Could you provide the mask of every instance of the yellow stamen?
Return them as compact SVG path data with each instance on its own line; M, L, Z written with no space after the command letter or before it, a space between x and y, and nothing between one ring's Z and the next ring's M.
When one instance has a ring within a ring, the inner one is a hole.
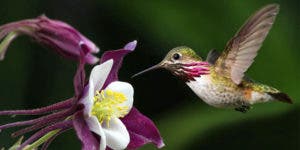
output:
M129 110L128 106L123 106L119 105L121 104L127 100L126 96L124 94L119 92L115 92L111 90L102 90L101 92L97 91L95 96L94 97L94 103L91 114L97 117L101 125L105 120L107 127L109 127L109 123L111 119L116 118L121 118L125 116L128 112Z

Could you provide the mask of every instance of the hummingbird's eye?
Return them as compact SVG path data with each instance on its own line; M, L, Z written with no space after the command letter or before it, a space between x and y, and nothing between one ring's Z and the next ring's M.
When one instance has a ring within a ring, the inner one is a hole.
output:
M178 53L174 53L172 57L173 57L173 60L179 60L181 57L182 56Z

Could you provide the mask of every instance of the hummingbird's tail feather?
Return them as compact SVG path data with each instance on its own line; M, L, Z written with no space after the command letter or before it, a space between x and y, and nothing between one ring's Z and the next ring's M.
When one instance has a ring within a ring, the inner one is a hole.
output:
M275 99L279 101L292 104L293 103L291 98L286 94L282 92L272 93L273 92L269 92L267 93Z

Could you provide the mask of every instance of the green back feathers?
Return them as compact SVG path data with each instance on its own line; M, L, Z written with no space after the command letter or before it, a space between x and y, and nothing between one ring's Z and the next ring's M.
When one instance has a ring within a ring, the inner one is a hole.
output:
M269 93L276 93L280 91L276 89L267 85L255 82L251 84L252 87L254 91L262 92Z

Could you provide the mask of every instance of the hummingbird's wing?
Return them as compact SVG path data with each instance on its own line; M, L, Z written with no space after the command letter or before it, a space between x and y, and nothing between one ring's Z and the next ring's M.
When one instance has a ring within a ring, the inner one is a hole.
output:
M214 65L216 61L219 57L221 55L220 52L215 49L211 49L213 50L210 50L207 56L206 61L211 64Z
M270 30L275 19L279 11L279 5L275 4L270 4L257 11L255 14L250 17L235 35L227 44L225 49L221 55L217 60L215 66L216 72L220 75L225 76L232 79L233 83L240 84L244 76L244 72L249 68L257 54L257 52L260 48L269 31Z

